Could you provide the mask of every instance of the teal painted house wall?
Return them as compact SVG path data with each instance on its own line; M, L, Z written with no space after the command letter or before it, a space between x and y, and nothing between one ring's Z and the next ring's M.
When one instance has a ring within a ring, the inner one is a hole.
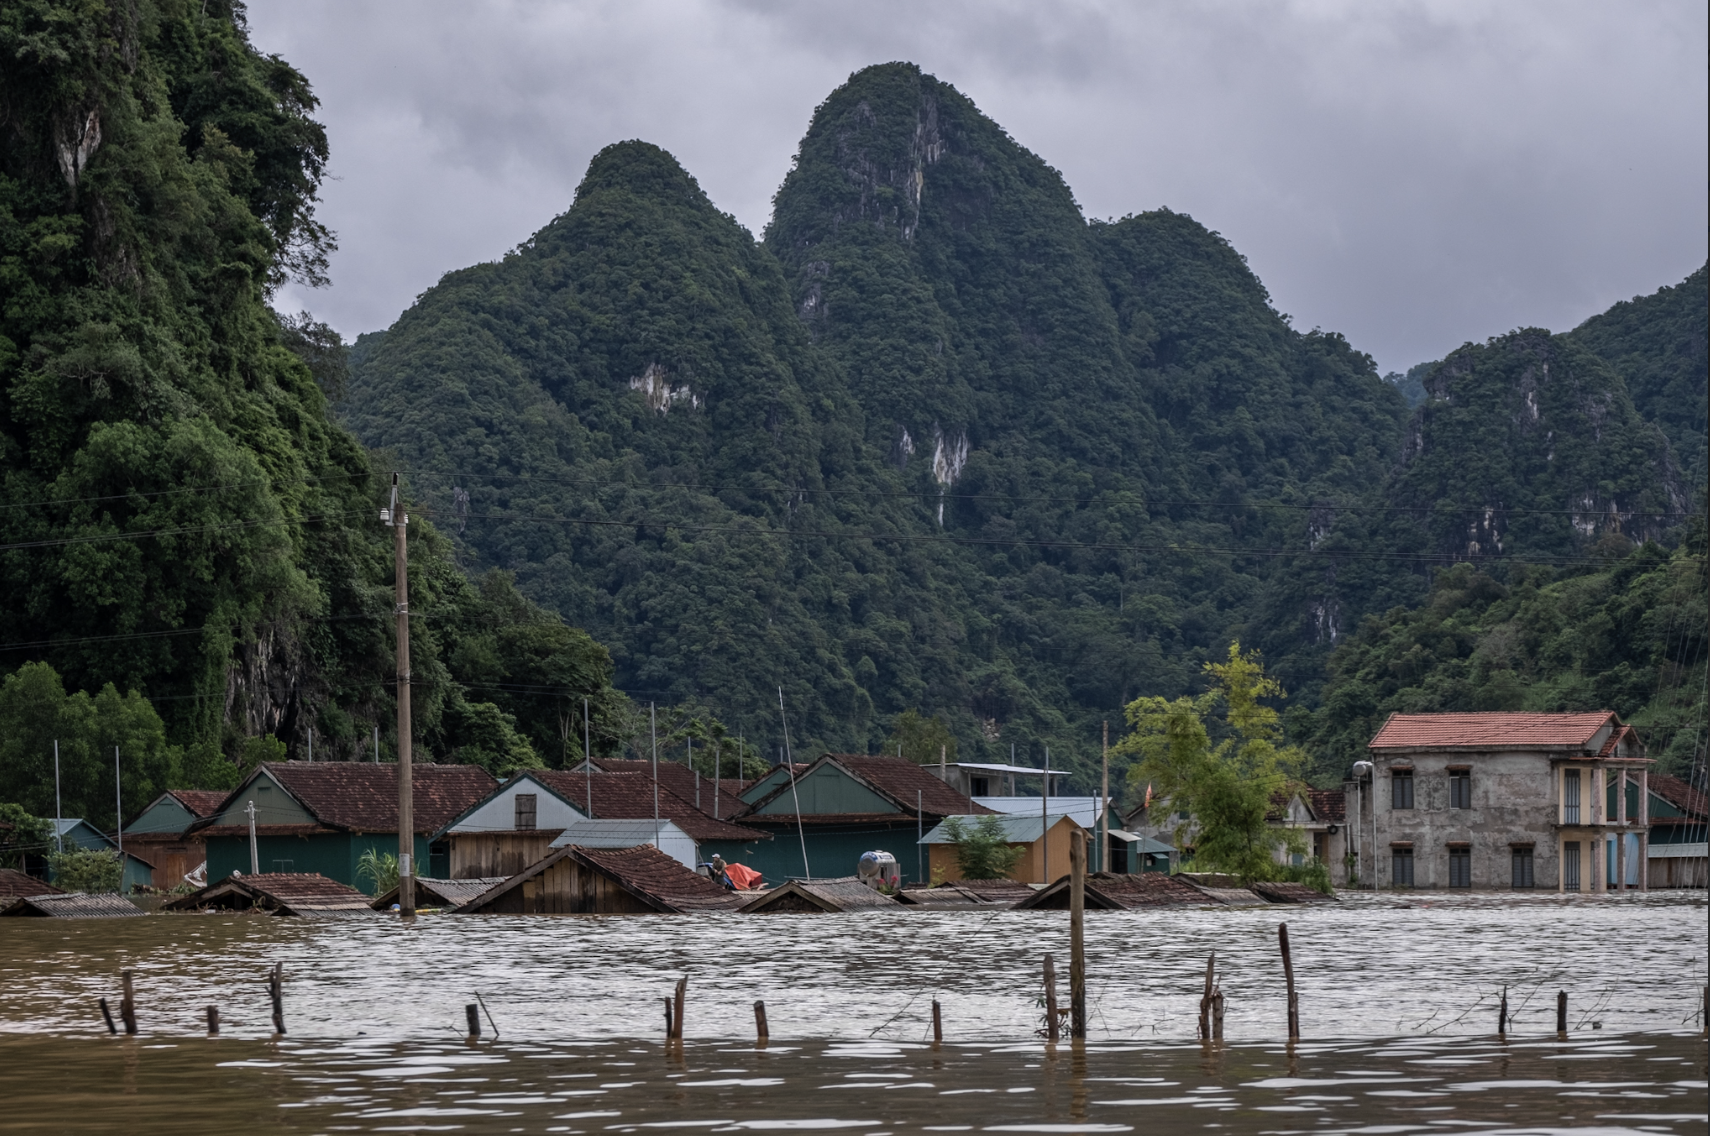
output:
M183 833L197 818L177 800L170 796L156 802L123 829L126 834L137 833Z
M917 868L915 822L911 816L894 826L879 822L806 828L805 835L809 864L816 879L855 875L861 854L877 849L889 852L897 859L905 884L922 883L921 868L929 875L930 867L923 855ZM794 824L757 823L755 817L747 817L741 823L773 833L773 840L745 847L753 851L734 860L762 872L769 884L781 884L789 878L805 876L802 858L802 839Z
M257 836L259 869L265 873L276 872L316 873L372 894L372 885L356 878L358 860L371 848L383 854L397 855L397 837L395 833L365 834L337 832L300 836ZM207 838L206 845L209 881L223 879L234 871L249 873L251 868L248 836L219 836ZM426 835L415 837L415 862L419 865L429 865L430 842Z

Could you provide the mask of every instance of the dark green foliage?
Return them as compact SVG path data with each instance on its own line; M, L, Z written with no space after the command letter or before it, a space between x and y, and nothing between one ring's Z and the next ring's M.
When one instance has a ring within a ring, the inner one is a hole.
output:
M1006 844L1007 833L999 817L992 815L981 815L970 824L964 817L951 816L944 821L945 832L955 844L961 878L971 880L993 880L1007 877L1025 853L1025 846Z
M1385 375L1384 380L1394 386L1403 396L1409 409L1414 409L1424 402L1427 396L1424 385L1424 377L1436 363L1427 361L1409 368L1405 374L1394 372Z
M1371 617L1335 652L1315 725L1313 779L1323 786L1338 784L1386 716L1393 712L1610 709L1635 725L1664 772L1689 775L1706 713L1707 590L1702 519L1672 554L1654 542L1642 545L1606 569L1557 575L1547 568L1510 565L1504 582L1466 563L1437 574L1426 605Z
M119 890L123 878L124 864L117 852L109 849L69 848L63 851L50 852L45 856L54 885L64 891L90 894L113 893Z
M23 870L26 866L26 856L42 856L48 848L52 827L49 820L33 815L15 803L0 801L0 868Z
M883 754L900 756L920 764L935 764L941 761L955 762L957 758L957 739L942 718L922 716L918 711L910 709L897 716L880 750Z
M1575 328L1570 337L1602 358L1622 375L1635 407L1667 435L1692 490L1702 493L1710 462L1710 342L1710 270L1703 266L1678 285L1660 289L1652 295L1622 302Z

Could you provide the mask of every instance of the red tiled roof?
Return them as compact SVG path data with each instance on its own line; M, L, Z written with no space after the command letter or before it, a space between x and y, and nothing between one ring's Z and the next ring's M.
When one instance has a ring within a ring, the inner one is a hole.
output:
M696 774L687 764L662 760L657 767L661 783L691 805L696 799ZM718 790L721 801L720 817L728 817L747 806L736 796L744 782L721 779L718 783ZM595 764L610 773L639 773L650 778L653 766L651 761L622 759L596 759ZM713 809L713 782L711 778L699 777L701 810L711 815Z
M1308 802L1317 819L1324 822L1343 822L1346 818L1346 796L1342 790L1331 790L1309 789L1308 794Z
M1670 804L1680 809L1691 818L1704 819L1707 814L1707 801L1706 794L1694 788L1683 780L1666 774L1650 773L1647 779L1649 790Z
M693 871L649 844L620 849L594 849L571 845L571 849L586 862L597 866L623 882L626 886L654 897L681 911L729 909L745 899Z
M230 794L225 791L181 790L171 790L170 795L179 801L194 816L200 818L210 816L217 812Z
M241 877L244 884L253 890L290 904L321 904L331 900L359 899L366 904L370 898L352 887L315 873L261 873Z
M354 831L383 833L397 831L397 765L348 762L265 763L264 768L323 824ZM433 833L497 787L495 779L479 766L420 764L412 766L413 825L415 833Z
M914 812L918 798L923 813L939 817L958 815L981 815L995 811L976 803L916 763L903 758L879 755L828 754L824 755L843 766L890 799L906 812Z
M912 826L917 823L912 806L907 813L858 813L802 814L799 819L802 826L819 826L889 824L897 826ZM753 814L743 818L743 824L756 826L779 825L792 828L798 823L798 817L793 811L763 814Z
M14 869L0 869L0 897L17 897L50 894L61 894L62 890L46 882Z
M1583 747L1589 744L1595 734L1615 717L1610 711L1582 713L1492 712L1476 713L1392 714L1369 744L1368 748L1484 748L1502 746Z
M530 774L576 806L583 807L592 782L594 816L601 819L651 819L654 815L654 782L649 774L626 772L586 774L566 771L530 770ZM662 776L659 785L658 805L660 818L671 820L694 840L721 840L747 842L763 838L766 834L712 817L675 793Z
M263 873L240 875L234 873L195 892L172 900L163 905L163 910L196 911L210 906L271 909L281 914L304 915L368 914L370 897L351 887L315 873Z

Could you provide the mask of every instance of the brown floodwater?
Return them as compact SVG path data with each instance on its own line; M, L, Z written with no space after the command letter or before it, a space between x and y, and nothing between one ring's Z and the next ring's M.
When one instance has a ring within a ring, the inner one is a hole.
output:
M1606 897L1355 897L1329 907L1088 913L1089 1039L1083 1049L1038 1041L1040 957L1049 950L1067 972L1067 919L1060 913L892 913L813 916L389 918L320 922L219 915L92 921L0 920L0 1128L89 1132L571 1132L846 1128L852 1131L1121 1131L1191 1127L1232 1132L1387 1134L1588 1129L1704 1134L1707 1058L1699 1018L1709 932L1702 894ZM1207 1048L1192 1040L1207 953L1215 949L1227 1002L1227 1044ZM1275 927L1288 920L1306 1041L1289 1048ZM134 971L140 1035L108 1036L96 999L118 1000L120 969ZM662 1001L680 975L689 978L685 1044L664 1047ZM263 977L274 961L284 964L286 1036L273 1038ZM481 1041L466 1040L464 1007L479 995L490 1012ZM753 1000L765 999L773 1038L764 1051L753 1045ZM1496 1002L1506 987L1514 1023L1506 1039L1495 1038ZM1554 1034L1556 991L1569 992L1569 1033ZM946 1042L928 1045L932 1001L941 1003ZM220 1006L223 1035L203 1037L206 1005Z

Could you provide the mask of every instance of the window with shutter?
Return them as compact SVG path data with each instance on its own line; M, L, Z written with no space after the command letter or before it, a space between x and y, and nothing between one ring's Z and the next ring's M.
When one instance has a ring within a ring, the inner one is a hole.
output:
M515 828L520 831L527 831L536 829L537 805L537 794L526 794L520 793L515 796Z
M1414 809L1414 785L1413 770L1392 770L1392 808L1397 810Z
M1563 823L1573 825L1580 824L1580 797L1581 783L1580 770L1576 769L1565 770L1563 785Z
M1530 889L1534 887L1534 849L1530 847L1514 847L1512 851L1512 886L1516 889Z
M1449 851L1449 888L1471 888L1470 876L1471 858L1470 847L1451 847Z
M1566 842L1563 846L1562 879L1564 891L1578 892L1581 888L1580 873L1580 841Z
M1470 770L1450 770L1449 775L1449 807L1453 809L1467 809L1471 807L1470 777Z
M1392 866L1391 881L1393 887L1414 887L1414 857L1412 848L1392 848Z

